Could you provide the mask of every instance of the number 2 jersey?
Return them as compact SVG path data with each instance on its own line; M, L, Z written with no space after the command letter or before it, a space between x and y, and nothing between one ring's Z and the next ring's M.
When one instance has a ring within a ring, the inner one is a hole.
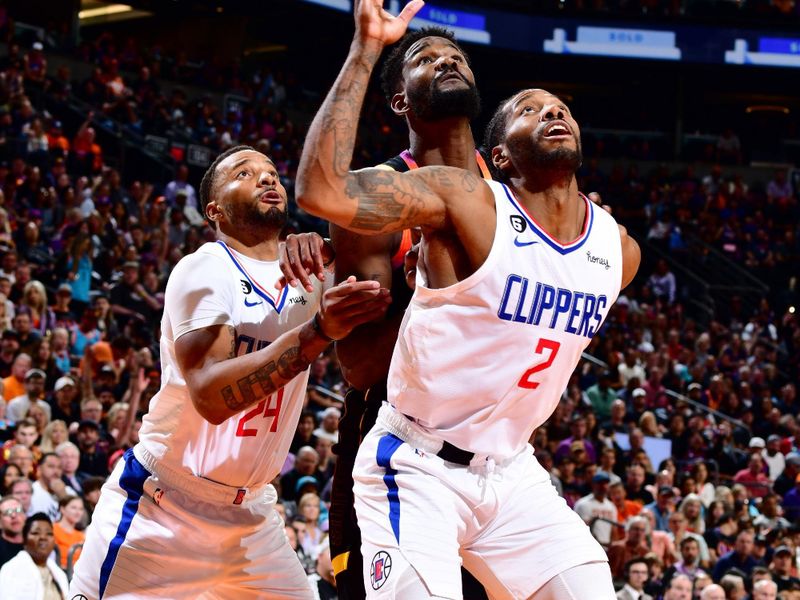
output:
M197 329L218 325L233 327L235 331L234 354L239 356L256 351L275 341L279 336L309 320L319 307L323 285L314 278L315 291L310 293L301 288L284 287L280 293L273 286L282 274L276 261L261 261L246 257L218 241L207 243L177 264L170 276L167 286L160 344L162 369L162 387L153 398L141 429L139 446L157 460L173 469L234 487L254 487L271 482L284 464L305 398L309 370L300 374L278 391L218 425L209 424L195 409L176 359L174 344L180 336ZM224 403L221 393L213 402ZM253 388L261 393L257 382ZM232 382L238 395L237 382Z
M612 216L581 195L580 201L586 204L586 217L579 237L566 245L558 242L539 226L505 184L487 181L494 194L497 217L493 244L485 263L470 276L452 286L439 289L426 288L423 247L418 267L416 291L405 313L391 363L387 387L389 403L432 434L464 450L503 459L522 451L534 429L544 423L555 409L583 350L600 328L620 290L622 274L622 253L619 229Z

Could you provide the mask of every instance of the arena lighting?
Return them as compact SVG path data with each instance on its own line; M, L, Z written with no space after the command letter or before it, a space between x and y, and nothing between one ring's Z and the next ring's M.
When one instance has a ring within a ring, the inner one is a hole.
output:
M79 20L82 20L119 14L133 11L133 6L122 4L110 4L103 6L81 10L78 14Z
M787 107L775 105L754 105L746 107L745 112L749 114L757 112L774 112L786 114L790 114L790 109Z

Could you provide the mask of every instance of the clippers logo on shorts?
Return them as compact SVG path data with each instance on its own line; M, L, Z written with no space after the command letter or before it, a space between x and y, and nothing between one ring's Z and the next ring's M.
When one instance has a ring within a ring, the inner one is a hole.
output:
M522 216L518 215L511 215L510 220L512 228L518 233L524 232L527 226L525 220Z
M384 551L379 551L372 560L370 572L370 579L371 585L374 590L378 590L385 584L390 574L392 566L392 563L390 555Z

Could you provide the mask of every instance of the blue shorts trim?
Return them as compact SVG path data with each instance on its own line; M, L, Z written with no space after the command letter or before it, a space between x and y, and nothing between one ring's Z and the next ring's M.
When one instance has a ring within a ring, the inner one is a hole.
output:
M110 576L120 549L131 526L134 517L138 510L140 500L143 493L143 484L151 474L137 461L131 448L124 453L124 468L119 480L119 485L127 494L127 498L123 506L120 522L115 537L111 540L107 554L101 567L99 581L99 599L103 598Z
M390 462L392 457L399 447L405 442L393 434L388 434L381 438L378 444L376 459L378 465L386 470L383 479L388 489L387 496L389 503L389 519L396 539L399 544L399 526L400 512L399 489L395 479L398 472L390 467Z

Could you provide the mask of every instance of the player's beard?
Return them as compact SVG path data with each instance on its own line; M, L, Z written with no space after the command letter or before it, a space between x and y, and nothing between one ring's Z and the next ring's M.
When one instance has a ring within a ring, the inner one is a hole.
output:
M265 229L272 231L280 231L286 224L288 220L288 207L286 204L283 209L277 206L271 206L265 211L260 208L259 204L255 203L244 203L229 206L228 211L228 217L231 223L238 227L246 228L252 230L261 231Z
M480 96L475 84L465 81L469 87L444 91L436 87L433 81L428 89L419 89L409 88L408 93L410 105L415 116L424 121L436 121L448 118L459 117L465 117L472 120L480 114L481 106Z
M580 140L576 138L576 149L561 146L552 150L546 150L531 140L508 140L509 151L518 164L529 166L536 170L556 170L574 173L579 169L582 163L582 149Z

